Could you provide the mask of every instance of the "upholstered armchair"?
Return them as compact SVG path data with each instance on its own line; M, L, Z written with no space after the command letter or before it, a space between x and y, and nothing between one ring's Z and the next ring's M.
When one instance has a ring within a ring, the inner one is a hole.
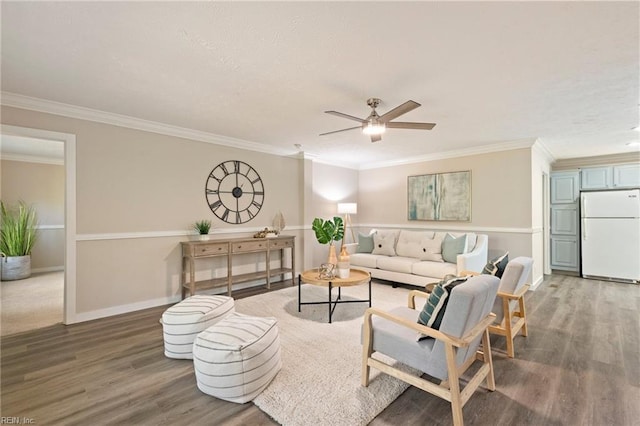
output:
M388 312L375 308L368 308L364 316L363 342L362 386L368 386L371 367L402 380L427 392L449 401L451 405L454 425L463 425L462 408L482 382L486 380L486 387L491 391L495 390L495 386L488 331L495 318L491 312L499 285L499 278L489 275L479 275L471 278L452 289L439 331L416 322L422 308L415 309L415 296L428 298L430 294L414 290L409 292L408 307L398 307ZM438 384L399 370L371 356L376 351L442 381ZM460 378L477 359L482 364L461 390ZM421 340L417 339L419 333L428 337Z
M506 350L509 357L513 358L515 354L514 349L513 340L520 331L524 337L528 336L525 302L524 297L528 290L530 285L526 283L532 268L533 259L526 257L518 257L508 262L501 279L500 285L495 303L492 311L496 316L496 322L488 328L491 333L505 336L506 340Z
M530 274L533 263L533 259L526 257L517 257L507 263L502 275L498 292L492 311L496 316L495 323L489 327L489 333L496 334L506 337L506 351L508 356L512 358L515 356L513 341L519 331L525 338L528 334L525 302L524 297L530 286L526 282ZM470 271L462 271L460 275L479 275L479 273Z

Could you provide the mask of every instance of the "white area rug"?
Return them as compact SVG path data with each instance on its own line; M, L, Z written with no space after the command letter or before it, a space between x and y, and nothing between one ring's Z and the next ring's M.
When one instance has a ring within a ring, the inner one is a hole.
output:
M236 310L242 313L259 316L272 316L277 318L281 342L282 369L273 381L254 401L257 406L278 422L286 426L305 425L366 425L400 395L409 386L403 382L372 369L370 385L366 388L361 386L361 328L364 311L368 308L368 303L348 303L336 306L332 324L328 324L328 305L312 305L302 306L302 313L297 312L297 286L236 301ZM384 309L406 304L408 290L373 283L373 306ZM302 301L322 301L328 298L328 289L305 284L302 288ZM342 299L367 299L367 285L342 289Z

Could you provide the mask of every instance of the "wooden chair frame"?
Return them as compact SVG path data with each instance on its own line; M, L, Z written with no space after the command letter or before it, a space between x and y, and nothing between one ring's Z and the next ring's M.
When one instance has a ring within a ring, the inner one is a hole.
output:
M496 324L489 326L489 332L495 334L506 337L506 343L507 355L511 358L515 357L513 340L520 330L522 334L525 338L528 334L524 296L529 289L530 285L526 284L515 294L506 293L498 291L497 296L501 299L504 315L500 325ZM518 301L518 310L511 310L510 303L513 299Z
M462 408L482 382L486 379L486 388L491 391L495 391L495 383L488 328L495 320L495 314L490 314L482 320L462 338L453 337L442 332L393 315L376 308L368 308L365 313L364 318L362 378L362 385L367 387L369 383L370 369L372 367L408 383L451 403L454 426L463 425L463 419ZM439 385L399 370L371 357L373 350L373 341L372 318L373 314L444 342L448 374L448 380L442 381ZM482 346L468 361L461 365L456 365L456 356L458 348L464 348L468 346L482 334ZM464 373L477 359L483 363L464 388L460 388L460 378ZM429 293L413 290L408 294L408 307L415 310L415 297L429 297Z
M515 357L513 341L520 330L524 337L528 336L525 302L524 296L530 288L530 284L525 284L517 293L513 294L498 291L497 295L501 300L504 315L500 325L492 324L489 328L489 333L500 335L506 337L506 349L507 355L511 358ZM518 310L511 311L510 303L513 299L518 301ZM460 273L461 276L468 275L478 275L481 273L465 270Z

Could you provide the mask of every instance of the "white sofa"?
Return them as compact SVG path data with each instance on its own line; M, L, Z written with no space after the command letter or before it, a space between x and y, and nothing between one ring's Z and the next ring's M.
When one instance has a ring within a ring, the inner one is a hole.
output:
M464 270L480 272L487 263L488 237L484 234L413 230L384 230L375 232L368 236L360 233L356 252L350 255L351 266L370 272L372 277L393 282L421 286L442 280L448 274L457 275ZM372 252L368 252L371 247L373 242Z

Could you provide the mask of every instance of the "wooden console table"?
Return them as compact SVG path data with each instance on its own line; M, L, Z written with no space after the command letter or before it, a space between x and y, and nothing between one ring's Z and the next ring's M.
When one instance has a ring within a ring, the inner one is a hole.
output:
M284 281L286 273L291 273L291 284L294 285L295 258L295 236L279 236L274 238L253 238L217 239L206 241L197 241L181 242L182 250L182 265L181 282L182 300L189 292L189 296L194 295L197 290L219 287L227 287L228 296L232 296L232 284L262 279L266 279L266 287L270 289L271 277L281 276L280 281ZM216 257L227 257L227 276L201 281L195 281L195 260L215 258ZM264 253L266 262L265 270L249 273L233 275L233 258L248 253ZM270 268L271 252L280 251L281 255L281 263L279 268ZM285 267L285 249L290 249L291 261L291 267Z

